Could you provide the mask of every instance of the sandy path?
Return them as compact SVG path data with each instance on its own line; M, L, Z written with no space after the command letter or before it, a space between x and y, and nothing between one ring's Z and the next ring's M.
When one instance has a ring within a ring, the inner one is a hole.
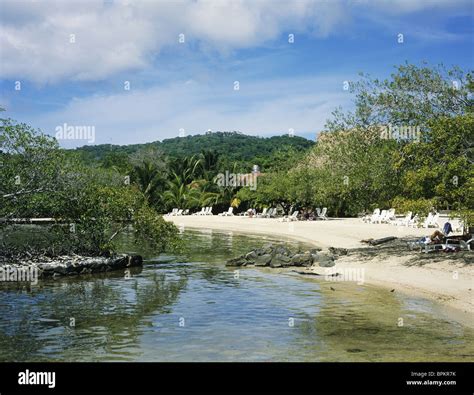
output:
M352 256L342 257L336 261L336 269L353 268L364 269L364 282L382 286L440 302L446 309L448 314L469 325L474 327L474 267L446 261L425 264L424 266L404 265L410 256L407 250L407 257L374 258L368 261L360 261ZM417 238L430 233L435 229L419 229L400 227L384 224L365 224L359 219L333 219L326 221L309 221L281 222L276 219L268 219L241 217L198 216L164 217L183 229L187 228L208 229L266 235L289 240L296 240L309 243L324 248L331 247L353 248L365 246L359 240L370 238L380 238L389 236ZM316 271L321 272L321 268L315 267Z

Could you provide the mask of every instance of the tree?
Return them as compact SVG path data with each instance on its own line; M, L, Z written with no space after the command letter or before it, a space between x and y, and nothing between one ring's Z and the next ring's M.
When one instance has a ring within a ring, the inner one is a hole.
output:
M52 253L69 253L108 254L115 250L114 238L131 224L134 228L136 237L144 237L147 233L155 236L145 239L159 252L166 246L176 246L177 228L173 225L168 223L149 207L147 196L135 186L124 182L123 176L114 171L86 166L78 160L76 156L58 148L57 142L51 137L45 135L24 124L19 124L11 120L1 120L0 133L0 151L2 166L0 174L1 189L0 200L0 217L5 219L3 226L9 225L13 218L30 218L34 216L45 216L54 218L58 222L51 229L51 239L48 246L42 248Z

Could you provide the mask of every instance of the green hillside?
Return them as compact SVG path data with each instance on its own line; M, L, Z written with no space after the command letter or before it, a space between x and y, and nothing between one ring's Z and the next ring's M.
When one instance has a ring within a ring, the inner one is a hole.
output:
M200 153L205 150L212 150L219 154L220 158L228 162L237 162L241 164L258 164L262 167L269 166L269 160L273 161L279 158L283 159L289 152L304 152L314 145L314 142L301 137L284 135L265 138L261 137L245 135L237 132L217 132L207 134L173 138L151 143L119 146L107 144L81 147L76 149L89 161L103 161L112 156L129 155L148 148L157 148L170 158L180 158Z

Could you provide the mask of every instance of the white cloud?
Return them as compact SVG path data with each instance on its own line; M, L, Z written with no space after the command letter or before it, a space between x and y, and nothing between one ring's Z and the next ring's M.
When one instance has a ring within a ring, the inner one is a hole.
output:
M152 61L164 47L177 45L178 35L183 32L189 41L198 43L201 47L227 52L240 48L256 47L287 32L304 32L323 37L337 31L350 22L352 13L379 14L405 14L422 10L439 9L452 13L463 5L469 5L469 0L426 0L422 1L402 0L387 1L339 0L324 1L318 0L212 0L138 1L62 0L3 0L0 4L0 46L1 50L0 77L31 80L40 83L57 83L66 79L79 80L101 80L119 72L141 70L151 65ZM75 34L76 43L70 43L70 34Z
M312 79L298 79L251 83L242 87L240 91L233 91L232 87L223 88L221 83L217 86L190 81L175 83L165 87L155 87L150 89L105 96L105 95L73 100L62 110L44 115L31 121L35 126L39 126L47 133L54 134L54 128L58 125L96 126L96 144L104 143L123 144L161 140L165 138L177 137L181 128L188 134L202 133L209 129L214 130L238 130L247 134L269 135L277 133L287 133L290 128L294 129L296 134L321 131L328 114L338 105L349 104L349 95L342 90L340 78L326 76ZM82 141L64 142L64 146L74 146L86 144ZM333 86L341 86L340 94Z
M308 0L294 2L262 0L258 1L240 0L221 1L217 0L186 0L170 2L156 1L116 1L112 3L91 0L87 1L15 1L7 0L2 2L1 13L0 43L2 54L0 65L0 76L6 78L26 78L39 83L57 83L64 79L87 80L99 80L117 72L145 68L164 46L177 45L178 35L183 32L187 39L224 51L240 48L256 46L281 34L284 29L290 28L294 31L312 30L320 34L327 34L342 15L339 1L318 3ZM75 43L70 42L70 34L75 34Z

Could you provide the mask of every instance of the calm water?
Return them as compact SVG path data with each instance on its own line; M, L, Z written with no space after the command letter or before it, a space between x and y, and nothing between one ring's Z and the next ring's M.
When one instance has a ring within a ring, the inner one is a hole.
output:
M269 241L234 234L185 232L187 250L183 257L156 257L144 249L138 249L125 239L122 246L125 251L142 253L147 259L143 268L131 271L127 279L122 272L99 275L43 281L30 288L9 284L0 284L0 361L6 361L474 361L474 331L441 316L434 304L425 300L407 297L378 288L347 283L335 283L305 278L295 273L278 273L271 269L242 268L238 273L224 266L224 260ZM397 325L400 317L404 320L403 328Z

